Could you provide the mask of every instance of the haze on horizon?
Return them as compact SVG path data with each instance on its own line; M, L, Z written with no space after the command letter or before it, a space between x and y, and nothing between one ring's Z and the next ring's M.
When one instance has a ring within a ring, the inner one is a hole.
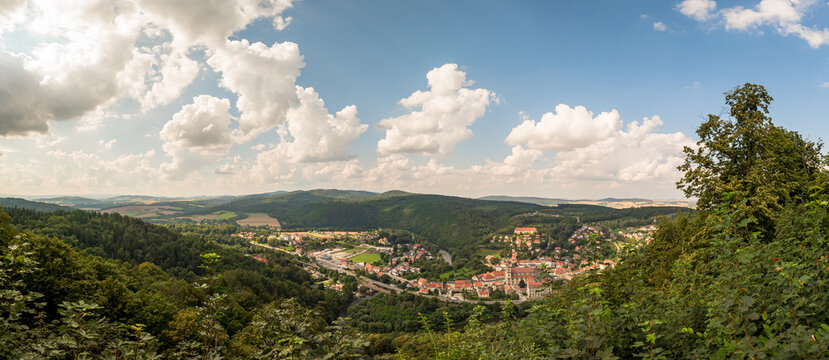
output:
M672 200L684 198L675 187L683 147L696 143L694 132L706 113L723 114L722 93L746 82L764 85L775 98L770 114L778 124L816 140L828 135L829 57L829 3L809 0L750 0L737 5L711 0L688 0L639 4L606 0L598 5L544 2L413 1L380 3L336 0L294 2L290 0L187 1L141 0L10 0L0 3L0 194L16 196L120 194L185 197L331 188L381 192L392 190L473 197L503 195L575 199L612 197Z

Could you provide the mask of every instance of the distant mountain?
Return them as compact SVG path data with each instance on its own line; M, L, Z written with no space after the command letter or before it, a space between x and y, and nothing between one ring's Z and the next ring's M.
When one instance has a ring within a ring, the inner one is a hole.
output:
M242 213L268 213L274 209L287 208L294 208L305 205L314 203L330 201L359 201L370 200L378 197L377 193L361 191L326 189L315 189L317 190L284 192L271 195L265 194L248 195L239 197L219 206L207 207L194 213L197 214L206 214L221 210Z
M35 198L36 201L78 208L93 207L97 207L101 204L101 200L94 199L85 197L75 196L61 196L63 197L41 198Z
M595 201L604 202L651 202L652 200L640 198L615 198L609 197L611 198L605 198L597 200ZM579 200L582 201L592 201L590 200Z
M545 206L552 206L560 204L565 204L573 201L562 199L551 198L531 197L523 197L501 196L486 196L484 197L478 198L479 200L496 201L507 201L520 202L540 205Z
M514 201L540 205L545 206L555 206L563 204L574 204L595 205L620 209L636 207L658 206L679 207L693 207L695 203L692 201L661 201L639 198L605 198L596 200L584 199L573 200L553 198L529 197L495 196L487 196L478 199L493 201Z
M7 208L18 208L39 211L45 212L49 212L63 210L71 210L71 208L66 207L58 205L48 203L31 201L20 198L0 198L0 206Z

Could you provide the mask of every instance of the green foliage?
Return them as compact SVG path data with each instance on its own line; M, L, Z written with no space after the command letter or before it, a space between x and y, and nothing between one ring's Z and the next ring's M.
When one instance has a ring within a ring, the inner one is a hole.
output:
M233 356L241 358L270 359L355 359L362 358L368 343L359 336L339 323L327 325L317 313L302 307L294 301L289 300L267 305L258 311L253 320L246 328L235 336L231 344Z
M746 84L726 94L726 103L730 108L731 119L723 119L716 115L709 115L707 121L696 130L700 138L696 148L685 147L686 162L678 168L686 173L677 184L688 196L698 196L697 208L709 210L721 203L721 195L737 191L747 200L743 205L747 210L743 215L757 219L755 228L765 230L764 236L772 236L774 214L790 201L804 201L809 185L819 181L827 181L822 169L827 165L826 159L821 153L822 144L804 140L797 132L789 131L772 124L768 109L772 99L763 86L752 84Z
M18 198L7 198L0 198L0 206L7 208L19 208L45 212L64 210L71 210L71 208L66 207L58 205L40 202L33 201L29 201L24 199Z
M249 325L254 313L265 304L277 299L294 296L299 304L314 306L314 315L326 324L352 297L311 286L311 277L289 259L277 254L262 254L270 259L269 266L250 260L236 250L193 241L171 233L167 238L173 248L186 248L188 242L198 249L215 251L196 254L198 262L192 266L200 275L195 284L171 276L155 264L144 262L136 265L102 258L80 251L57 238L30 233L18 233L9 225L6 213L0 213L0 234L4 243L0 250L0 358L91 358L140 359L157 357L206 359L227 357L231 337ZM110 228L122 226L127 218L105 215L81 216L89 224L96 224L85 231L76 224L61 228L74 213L58 213L47 215L15 209L11 212L27 223L44 221L57 228L31 228L47 234L64 232L93 239ZM124 254L129 243L115 235L113 254ZM164 234L164 230L156 227L148 230Z

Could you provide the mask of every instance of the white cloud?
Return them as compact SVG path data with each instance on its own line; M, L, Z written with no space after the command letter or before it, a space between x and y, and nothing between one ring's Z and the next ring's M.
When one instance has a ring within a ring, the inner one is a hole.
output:
M220 85L238 95L236 107L241 113L238 130L234 133L238 142L243 143L254 139L263 133L285 123L288 109L297 104L298 100L295 82L304 63L297 44L289 42L275 43L269 47L259 42L251 44L246 40L228 41L222 46L216 49L214 53L208 60L208 64L216 71L222 73Z
M355 157L349 154L349 144L367 130L368 126L359 122L356 107L352 105L344 108L334 115L329 114L318 94L311 88L304 88L297 86L296 90L300 105L291 108L286 115L287 123L279 131L281 142L271 149L259 153L253 170L262 179L284 178L286 174L295 174L300 163L314 163L343 162ZM330 169L332 165L318 165Z
M140 101L142 112L168 104L179 97L181 93L198 75L201 65L187 55L193 50L204 50L208 47L226 49L226 38L258 19L271 18L274 27L284 29L290 22L290 18L283 18L280 14L291 5L291 0L193 0L173 1L151 0L82 0L72 1L50 0L3 0L0 4L0 32L19 27L30 36L42 39L24 56L0 47L0 136L26 136L30 134L49 132L49 121L85 119L82 131L100 127L102 117L85 117L91 113L105 114L119 99L132 98Z
M713 0L685 0L677 5L677 9L683 14L699 21L704 21L712 17L712 13L716 6L716 2Z
M488 159L484 165L477 165L470 168L471 172L484 175L504 177L509 182L514 182L519 175L526 175L531 178L536 174L533 170L533 164L543 155L542 151L535 149L527 149L522 146L514 146L511 151L511 154L506 157L502 163L493 162Z
M556 153L555 158L556 165L549 170L549 175L556 177L600 181L623 182L634 182L659 179L664 183L674 181L679 174L676 168L682 161L682 147L693 146L694 142L681 133L663 134L652 132L663 123L657 115L651 118L644 118L642 123L634 122L628 124L626 130L616 132L613 136L590 145Z
M220 45L230 36L237 31L243 29L256 19L272 17L280 14L292 5L292 0L240 0L236 1L218 0L179 0L175 1L159 0L140 0L141 7L151 13L154 21L171 30L176 38L187 43L203 43L209 46Z
M817 48L825 44L829 44L829 28L825 28L821 30L809 28L801 24L785 24L780 31L784 34L788 35L792 34L797 35L804 40L813 48Z
M47 121L53 117L46 105L40 87L40 77L28 71L23 67L23 58L0 51L0 135L6 136L11 135L26 135L30 133L45 133L49 129Z
M173 179L179 180L183 178L189 173L200 168L205 165L219 160L229 149L233 143L230 130L229 100L216 98L208 95L201 95L194 98L192 104L186 105L166 123L160 133L161 139L165 141L162 148L172 159L171 163L162 164L162 169Z
M293 19L294 18L290 17L275 16L273 20L273 25L276 30L281 31L288 27L291 23Z
M806 41L813 49L829 43L829 28L822 29L808 26L802 23L804 17L818 2L814 0L760 0L756 6L748 8L741 6L736 6L729 8L724 8L715 14L710 12L715 8L715 3L710 0L685 0L676 7L680 12L699 21L706 21L716 16L721 18L727 30L747 31L757 29L763 26L772 26L782 35L795 35ZM702 5L707 2L707 7Z
M825 82L819 85L821 87L825 87L823 88L829 87L829 81Z
M663 32L667 31L668 29L667 25L660 21L656 21L658 22L654 22L653 25L654 30L658 31Z
M12 189L31 195L65 193L71 191L75 193L95 194L112 189L128 192L140 187L150 188L158 185L159 171L150 165L150 161L155 155L154 151L135 154L124 154L110 160L104 159L95 154L86 153L81 151L65 152L61 150L53 150L46 154L57 160L56 166L37 160L31 160L23 164L5 164L0 167L0 187Z
M727 29L732 29L745 30L755 26L771 24L795 23L800 20L806 1L792 0L761 0L759 4L753 9L748 9L738 6L722 10L723 16Z
M300 104L287 112L287 125L283 132L283 141L275 149L292 162L321 162L347 159L354 156L348 154L349 144L367 130L368 125L361 124L357 116L357 109L354 105L348 106L337 112L335 116L330 115L323 102L313 88L305 88L297 87L297 93ZM292 141L286 141L289 136Z
M413 110L409 113L398 117L382 119L377 125L378 128L386 131L386 136L378 142L378 151L382 154L410 153L444 157L451 155L457 143L471 137L473 132L468 127L485 114L487 106L495 99L495 94L489 90L480 88L476 89L465 88L473 83L466 80L466 73L458 70L457 64L446 64L438 68L434 68L426 74L430 91L417 91L399 102L404 106Z
M108 141L100 140L99 139L98 146L100 150L99 151L105 151L111 150L114 145L117 141L117 139L112 139Z
M583 106L577 106L573 108L565 104L560 104L555 107L555 112L546 112L538 122L528 119L524 120L521 124L511 130L505 141L511 145L524 144L531 148L547 151L555 151L566 150L586 146L613 136L622 126L620 115L615 109L609 112L603 112L594 117L592 113Z
M151 71L145 76L150 78L150 83L148 91L142 88L143 95L139 97L141 104L142 111L147 111L158 106L166 105L180 96L183 89L191 83L199 73L199 65L196 61L189 59L183 51L175 50L170 50L169 52L158 55L159 59L155 60L151 63L160 69L157 71ZM155 49L162 48L162 46L156 46ZM141 85L145 82L142 77Z

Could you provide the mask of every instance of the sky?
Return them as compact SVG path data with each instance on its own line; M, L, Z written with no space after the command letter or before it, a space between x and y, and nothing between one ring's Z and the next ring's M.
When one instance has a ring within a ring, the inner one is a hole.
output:
M133 194L163 196L228 195L322 188L379 191L397 190L464 196L506 195L569 198L637 197L669 201L685 198L675 185L683 147L696 145L696 129L708 114L726 115L723 93L746 82L764 85L775 99L770 110L775 123L815 141L829 138L829 2L812 0L542 1L193 0L0 0L0 195L13 196Z

